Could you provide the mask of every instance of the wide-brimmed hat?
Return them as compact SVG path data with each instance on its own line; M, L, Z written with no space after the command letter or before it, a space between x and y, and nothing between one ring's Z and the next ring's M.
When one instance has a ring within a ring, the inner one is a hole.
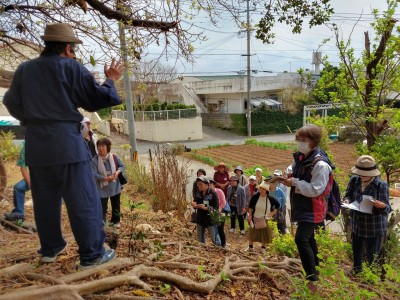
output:
M202 175L198 177L197 177L196 181L200 181L205 183L208 184L209 184L209 180L206 176Z
M270 191L269 190L270 185L266 182L265 181L263 182L259 185L258 184L258 189L262 188L266 190L266 191Z
M242 175L243 173L243 167L242 166L238 166L234 169L234 173L236 173L236 170L240 170Z
M225 172L228 172L229 170L229 168L222 162L220 163L216 166L214 168L215 171L219 171L219 167L222 166L225 168Z
M74 43L81 44L82 42L81 40L76 37L71 26L69 24L65 23L48 23L50 24L46 24L45 30L43 35L41 37L43 41L59 42Z
M367 176L374 177L380 175L380 172L373 157L368 155L363 155L358 158L355 166L351 168L352 173L353 173L360 176Z

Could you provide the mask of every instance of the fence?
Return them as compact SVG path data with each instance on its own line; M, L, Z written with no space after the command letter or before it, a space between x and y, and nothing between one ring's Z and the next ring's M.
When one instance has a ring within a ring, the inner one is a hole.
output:
M175 120L180 119L187 119L194 118L200 116L200 115L195 108L193 109L185 109L171 110L149 111L134 111L134 117L135 121L139 122L148 121ZM120 110L112 110L112 118L121 119L127 119L127 112Z

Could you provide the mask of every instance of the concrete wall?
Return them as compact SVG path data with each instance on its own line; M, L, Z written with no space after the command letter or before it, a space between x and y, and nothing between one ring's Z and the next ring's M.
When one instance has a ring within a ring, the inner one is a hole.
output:
M185 118L161 121L155 121L135 122L136 136L137 139L142 140L158 142L169 142L191 140L198 140L203 138L202 129L202 117L194 117L196 118L183 119ZM122 129L121 133L128 134L129 133L127 121L122 119L117 119L113 118L112 122L117 128L119 123L124 125L119 127Z
M229 129L232 128L232 122L231 117L229 114L221 113L209 113L205 114L201 115L203 121L203 125L212 127L217 128L225 128Z

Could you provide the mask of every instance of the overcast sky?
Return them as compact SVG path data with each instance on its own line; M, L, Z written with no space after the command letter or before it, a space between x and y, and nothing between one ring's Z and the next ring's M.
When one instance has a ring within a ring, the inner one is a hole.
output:
M263 71L281 72L286 71L294 72L300 68L307 69L314 69L311 63L312 51L319 49L323 55L328 55L332 64L338 64L337 52L334 42L333 34L328 27L323 25L313 29L303 28L303 33L294 35L289 28L278 23L274 29L276 36L275 43L270 45L264 44L256 39L253 34L251 41L251 70L257 70L259 75L266 75ZM203 30L208 39L204 42L194 44L195 49L194 53L195 63L193 64L162 58L161 60L164 64L175 65L178 73L183 75L204 74L234 74L239 71L246 70L246 56L242 56L246 51L246 34L238 35L239 30L233 22L224 20L219 23L219 27L213 27L204 15L192 20L193 25L192 29ZM332 18L332 22L338 24L342 29L344 37L348 37L353 27L352 44L356 51L362 51L364 42L364 32L369 31L372 39L374 33L369 25L373 19L371 12L374 7L382 11L386 8L386 0L333 0L332 4L335 10L335 14ZM255 24L261 16L263 2L256 2L255 11L251 12L251 24ZM158 49L154 48L144 60L149 60L157 56ZM322 41L328 38L333 38L327 44L319 48ZM246 2L240 1L238 5L245 10ZM242 12L244 22L247 14ZM399 10L395 17L400 18Z

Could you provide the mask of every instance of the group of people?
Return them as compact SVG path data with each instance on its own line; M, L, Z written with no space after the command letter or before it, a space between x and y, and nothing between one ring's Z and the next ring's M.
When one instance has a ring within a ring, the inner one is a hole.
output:
M318 279L318 247L315 237L316 231L325 228L325 219L327 211L327 201L324 194L332 188L332 173L335 168L325 153L319 146L322 136L320 127L309 124L297 130L295 138L298 149L293 155L293 163L288 167L285 178L280 170L274 171L274 176L278 176L280 180L272 180L273 176L263 177L261 168L256 168L256 174L246 178L243 174L243 168L239 166L235 168L234 175L230 176L228 167L223 162L216 166L213 178L207 178L205 170L199 169L193 188L193 198L192 207L202 212L197 222L198 241L205 242L205 227L209 231L213 243L225 247L226 241L223 223L216 227L209 216L209 210L222 210L227 201L231 209L231 221L230 232L234 232L237 217L241 234L245 234L244 223L246 216L249 226L249 251L254 251L252 243L257 242L262 244L261 252L265 251L265 245L271 242L271 232L265 219L276 219L280 234L286 233L286 197L287 187L290 187L291 223L297 223L295 241L310 289L315 290ZM372 202L372 210L366 213L355 209L350 210L352 234L353 267L348 274L353 275L361 272L365 252L368 265L380 262L381 253L388 225L388 215L391 211L388 184L380 179L380 173L374 158L368 155L361 155L351 170L353 174L349 180L343 200L344 203L359 204L367 199Z
M120 188L112 186L118 172L124 167L119 160L108 155L110 142L100 140L95 143L99 152L96 166L89 148L82 136L82 116L78 109L80 107L90 112L120 104L121 100L113 83L120 78L124 65L113 58L110 66L104 65L105 82L100 85L83 65L76 60L77 45L83 42L75 35L71 26L65 23L46 24L44 35L40 37L44 42L44 49L39 57L20 64L15 73L10 87L4 97L3 102L10 114L26 126L25 147L25 162L19 161L20 168L29 167L29 177L24 177L26 182L22 189L30 188L32 192L34 214L40 245L38 252L41 256L41 262L54 262L58 256L66 250L67 242L63 236L61 226L61 209L63 200L67 209L72 231L79 248L80 268L85 269L108 262L116 256L115 251L105 247L104 214L100 197L105 197L109 194L99 194L99 186L106 186L108 191L119 192ZM20 194L16 193L14 203L21 207ZM24 217L23 210L14 211L10 215ZM118 224L118 219L111 220ZM96 177L92 174L97 172Z
M210 211L216 211L224 215L228 211L230 215L230 233L235 233L237 219L240 234L245 236L245 220L247 220L249 226L249 251L253 253L253 243L258 242L262 244L262 251L264 251L266 244L272 242L272 229L265 220L274 218L278 224L279 232L286 233L286 186L282 186L279 182L272 180L274 176L280 176L282 175L282 171L276 169L273 176L263 177L261 168L255 168L255 175L252 175L247 179L243 172L242 166L237 166L234 170L234 175L229 174L229 168L222 162L214 167L215 172L212 177L207 177L204 169L197 170L197 177L193 185L192 194L193 198L192 207L196 210L197 218L195 221L197 225L197 237L200 242L205 242L205 230L207 229L213 243L224 248L226 247L225 218L218 219L218 222L213 222ZM258 218L263 218L266 227L259 228L250 225ZM227 211L226 207L230 207Z
M111 220L112 224L119 224L119 197L121 187L117 180L118 173L123 171L123 165L119 158L110 153L111 142L105 138L94 142L88 134L84 134L85 142L81 135L82 117L77 108L94 111L122 103L113 83L120 78L124 66L113 59L110 66L105 65L104 72L106 79L102 85L98 84L90 72L76 60L77 45L83 43L75 35L70 25L63 23L47 24L42 38L45 48L39 57L18 65L10 88L5 94L3 102L10 113L26 127L25 157L18 162L25 181L17 187L14 198L15 208L8 217L24 218L24 214L20 191L32 190L35 219L40 242L41 262L52 262L66 249L67 243L62 234L61 225L61 205L63 200L67 208L72 231L79 247L80 265L82 269L105 263L116 257L114 250L104 247L105 238L104 227L106 212L106 201L110 196L113 208ZM213 178L207 178L204 170L199 170L193 190L193 206L197 211L197 235L199 241L204 242L206 228L214 244L226 247L226 239L223 224L214 225L209 212L213 210L222 212L228 203L231 213L230 232L235 232L237 217L241 234L245 234L244 221L246 215L249 226L249 249L253 248L253 242L260 242L264 247L271 239L267 223L259 221L285 214L285 187L290 187L291 221L298 224L295 239L307 278L312 283L318 281L318 249L314 234L317 228L323 227L326 210L326 201L321 195L328 185L330 175L334 167L319 146L322 135L320 128L314 125L306 125L296 132L297 151L294 155L291 173L277 185L269 178L264 178L261 169L257 168L254 175L247 180L240 166L236 167L233 176L229 175L227 167L222 163L217 166ZM378 259L387 228L388 216L391 210L388 193L388 184L379 178L380 173L372 156L360 156L352 170L353 174L346 189L344 200L351 203L363 201L366 195L373 199L373 208L370 214L351 209L352 243L354 259L353 275L361 271L364 248L370 265ZM281 223L280 233L285 233L285 224ZM283 175L277 171L276 176Z

